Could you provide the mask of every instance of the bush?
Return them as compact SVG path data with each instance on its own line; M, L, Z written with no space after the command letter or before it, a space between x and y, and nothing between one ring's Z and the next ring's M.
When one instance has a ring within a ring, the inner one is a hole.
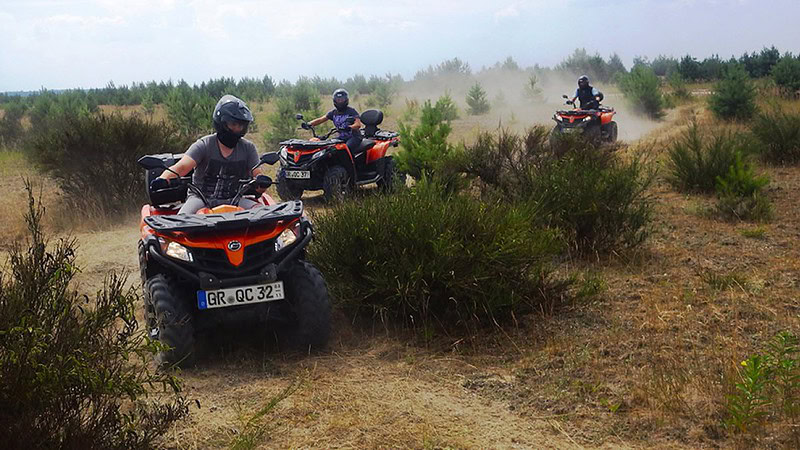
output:
M426 176L432 176L442 167L443 161L447 159L453 150L453 146L446 141L452 129L449 123L445 118L445 111L431 104L430 100L426 100L421 110L420 124L413 128L400 121L401 149L395 156L399 170L419 180Z
M800 114L793 114L776 109L768 113L759 113L751 124L751 131L760 145L760 151L763 159L774 164L796 164L800 162Z
M22 119L27 108L22 102L14 102L6 105L4 109L2 118L0 118L0 145L13 147L19 144L24 134L24 129L22 123Z
M422 180L412 189L405 189L393 196L367 196L360 201L337 204L329 213L315 218L315 245L310 250L309 257L326 275L326 280L339 305L349 311L371 314L410 325L427 326L434 322L446 329L476 323L492 324L494 319L501 321L520 314L549 309L558 298L564 285L550 280L551 270L547 263L559 249L555 236L550 232L531 227L528 212L496 204L483 204L470 197L451 193L436 183Z
M387 82L382 82L377 84L372 95L367 100L367 106L376 106L379 108L387 108L391 103L396 93L393 85Z
M717 177L728 175L729 169L734 163L738 154L744 153L747 145L743 138L739 135L727 133L720 133L711 137L710 141L705 141L700 132L697 122L693 121L687 131L670 146L669 153L667 182L680 191L695 191L707 193L715 192Z
M191 142L190 138L180 137L169 124L146 121L136 115L126 117L100 114L96 116L67 118L53 128L44 130L31 140L28 153L31 159L57 182L69 204L74 207L107 215L137 211L146 200L146 187L143 183L143 169L136 163L139 157L148 154L184 152Z
M756 112L756 105L755 100L756 94L756 90L744 69L738 65L733 65L727 68L725 78L715 84L713 93L709 99L709 107L716 117L726 120L737 120L750 119Z
M659 118L663 116L664 101L660 87L660 81L651 68L642 65L633 67L630 73L619 75L619 86L628 101L637 109L653 118Z
M455 120L459 118L459 111L457 106L448 92L444 92L446 93L440 97L435 104L435 108L440 111L442 115L442 119L446 121L451 121Z
M10 270L0 275L0 423L0 437L5 448L152 448L159 436L165 434L173 423L186 415L188 410L179 394L182 382L173 376L150 372L148 364L157 347L137 325L134 315L135 291L125 289L125 277L109 274L103 291L98 293L93 305L70 288L71 280L78 271L75 265L75 241L66 239L52 245L43 234L40 226L43 210L36 206L28 184L29 208L26 217L30 234L28 249L14 246L10 254ZM158 385L175 394L169 404L148 400L149 392Z
M301 79L294 87L287 83L283 83L279 86L275 100L275 109L267 118L268 129L263 132L264 145L269 148L284 140L297 137L297 132L299 123L295 116L298 112L305 115L307 121L322 116L320 97L309 80Z
M737 152L733 163L725 176L716 176L716 188L718 196L717 210L725 218L742 220L769 221L772 217L772 210L770 200L762 194L762 190L769 182L768 177L756 175L751 165L743 161L741 154Z
M470 89L467 94L466 101L469 107L469 114L474 115L481 115L487 113L490 109L490 105L485 92L479 83L476 82Z
M783 90L785 95L789 96L793 96L800 91L800 59L786 55L772 68L772 77L776 84Z
M557 227L563 231L564 238L579 254L608 253L623 247L630 248L638 246L648 235L652 206L645 193L654 176L646 172L639 160L628 162L619 161L606 147L598 147L577 139L565 140L566 151L559 159L551 154L548 142L548 129L536 125L523 137L502 131L496 137L488 133L482 133L474 145L465 149L461 165L466 173L477 177L497 194L498 199L516 204L525 204L536 210L533 226Z
M526 98L535 102L539 102L543 101L543 92L539 85L539 80L535 74L531 74L528 78L524 85L524 94Z

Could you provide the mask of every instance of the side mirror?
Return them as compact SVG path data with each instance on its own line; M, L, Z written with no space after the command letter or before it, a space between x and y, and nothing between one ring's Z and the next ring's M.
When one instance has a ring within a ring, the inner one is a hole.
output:
M565 99L569 99L569 97L565 94L564 94L561 96Z
M279 156L277 152L270 152L261 156L260 159L261 163L272 165L279 161Z
M298 113L298 114L295 115L295 118L298 120L303 120L304 118L303 114Z
M159 168L166 169L167 167L163 160L157 157L151 156L143 156L137 161L139 165L148 170L157 169Z
M353 125L354 124L356 119L355 118L351 116L346 119L346 123L349 125Z

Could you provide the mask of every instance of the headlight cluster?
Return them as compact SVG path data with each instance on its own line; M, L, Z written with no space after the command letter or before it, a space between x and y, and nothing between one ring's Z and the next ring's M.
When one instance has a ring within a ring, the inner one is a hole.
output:
M588 122L592 120L592 116L589 116L585 117L582 121L584 122Z
M193 262L193 257L190 250L186 247L176 242L172 241L168 241L163 238L159 238L159 242L163 253L168 256L176 259L188 262Z
M280 157L285 160L288 159L287 147L286 146L282 146L280 151L279 154Z
M276 240L275 246L277 251L281 249L294 243L297 239L299 232L299 222L292 227L293 228L288 228L281 233Z
M554 114L553 119L559 122L563 121L563 118L557 114Z
M327 152L326 150L322 150L313 154L311 159L314 160L319 158L326 154Z

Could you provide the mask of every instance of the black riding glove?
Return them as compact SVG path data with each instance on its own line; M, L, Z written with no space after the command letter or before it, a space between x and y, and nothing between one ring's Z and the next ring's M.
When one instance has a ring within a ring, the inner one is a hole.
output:
M155 191L167 188L172 185L172 179L166 179L158 177L152 180L150 184L150 190Z
M257 187L262 188L267 188L272 184L272 180L269 176L263 175L258 175L256 178L256 183Z

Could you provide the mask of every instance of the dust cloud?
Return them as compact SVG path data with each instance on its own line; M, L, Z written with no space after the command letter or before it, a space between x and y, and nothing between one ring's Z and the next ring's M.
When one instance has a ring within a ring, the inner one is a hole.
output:
M571 73L550 70L538 72L488 69L470 75L450 74L407 82L395 101L401 111L405 109L404 100L416 99L421 105L426 99L434 102L442 95L448 92L460 110L460 121L467 121L460 126L473 130L480 128L485 130L496 129L500 126L506 129L521 132L533 125L554 126L553 115L556 110L572 108L564 103L563 94L573 97L576 88L578 75ZM617 113L615 119L619 128L619 139L628 142L635 141L659 126L659 122L650 119L629 106L615 85L592 82L593 86L602 91L605 97L602 105L614 108ZM477 81L485 91L492 108L488 114L480 116L468 116L466 100L468 91ZM535 96L525 90L532 75L537 77L536 87L541 91ZM459 123L454 123L455 128L459 128Z

